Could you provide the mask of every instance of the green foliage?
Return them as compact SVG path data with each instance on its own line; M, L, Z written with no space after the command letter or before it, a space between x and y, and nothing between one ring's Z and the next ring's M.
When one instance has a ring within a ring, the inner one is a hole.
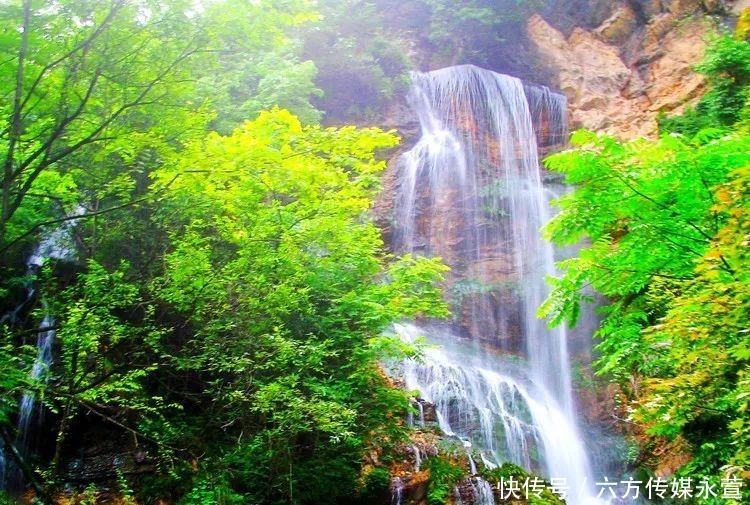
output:
M507 480L511 477L522 482L525 478L529 476L528 472L519 466L512 463L507 462L496 468L492 469L485 467L482 468L481 475L484 479L491 483L498 482L502 479Z
M95 484L88 484L79 497L81 505L96 505L97 502L98 490Z
M118 468L115 472L118 486L118 490L120 494L122 505L137 505L137 503L134 499L134 493L126 477L122 471Z
M743 40L738 40L730 36L724 36L716 39L707 50L706 58L696 69L706 75L710 89L701 101L710 117L715 119L718 124L731 125L737 122L748 101L748 89L750 85L750 44Z
M64 387L56 388L52 394L60 394L60 399L48 398L50 402L57 400L65 404L72 398L83 403L109 403L128 402L140 389L140 380L156 367L156 363L149 363L148 357L158 352L162 332L148 321L153 317L153 308L142 304L140 314L133 314L130 320L122 317L123 312L143 303L136 286L127 282L126 277L127 267L124 263L117 271L109 272L92 260L78 282L62 293L51 306L51 310L58 316L61 328L57 333L60 350L58 365L65 380ZM123 367L122 362L131 363L132 367Z
M376 496L390 489L391 479L390 473L386 468L376 467L366 474L363 489L363 493L369 496Z
M33 352L27 348L21 349L7 342L0 347L0 389L3 393L0 397L0 424L9 424L18 407L17 397L21 396L26 389L28 378L27 370L31 367L33 360ZM6 335L2 332L0 336L6 342Z
M152 283L153 296L178 310L197 330L172 351L169 366L182 373L200 374L208 387L197 399L212 416L195 419L224 446L236 436L243 440L228 452L217 450L216 441L205 437L189 440L197 452L207 452L204 464L209 468L221 462L233 488L254 501L271 503L296 499L310 503L328 503L355 491L362 451L375 440L382 448L402 440L403 430L395 420L409 407L405 392L390 389L377 367L383 329L395 319L419 315L440 316L447 314L437 284L445 268L434 260L413 257L385 258L379 233L365 214L378 187L377 174L385 164L373 161L374 150L395 144L396 136L373 129L303 127L287 110L265 112L227 137L211 134L155 176L157 183L174 180L168 197L162 203L160 222L172 232L172 250L165 257L165 274ZM337 481L336 492L320 484Z
M722 217L723 224L705 255L697 262L696 275L671 302L664 318L645 332L645 339L657 343L669 343L667 356L671 366L667 373L646 381L646 397L637 417L649 425L652 433L670 435L681 432L700 449L692 468L708 475L710 470L717 470L728 461L740 469L750 466L747 451L748 444L746 414L748 389L745 376L750 360L750 338L746 325L750 303L748 268L750 261L746 242L750 216L746 203L750 194L750 169L744 167L733 172L728 182L716 189L716 202L712 210Z
M301 58L298 37L291 36L319 18L308 0L292 0L283 2L249 2L233 1L210 4L205 15L213 44L222 49L211 63L211 71L198 83L199 95L211 102L216 115L211 124L212 128L223 134L228 134L245 120L255 118L261 110L277 106L290 110L305 123L316 123L323 115L311 103L312 97L319 97L322 93L314 83L317 73L316 64ZM199 67L194 73L202 74L206 71Z
M748 142L744 121L750 77L750 45L726 36L714 42L699 69L706 74L711 88L694 110L662 122L662 129L688 134L663 136L658 142L635 141L626 144L580 131L572 137L576 150L549 157L547 166L564 174L577 189L557 202L563 211L546 226L547 238L565 245L587 237L591 242L576 257L560 263L566 273L560 279L550 279L552 292L539 311L557 323L578 318L583 286L591 285L610 299L597 335L600 339L597 371L616 380L631 397L633 416L652 436L686 439L692 448L693 458L677 475L708 478L745 472L748 468L747 381L748 349L750 342L745 322L748 316L746 238Z
M333 503L387 486L388 472L376 469L362 481L362 457L375 446L384 454L404 441L408 398L381 374L379 359L418 355L420 349L382 334L398 318L448 316L439 286L446 269L438 259L390 256L368 215L384 165L374 154L395 147L397 136L374 129L316 127L324 107L340 119L370 117L405 84L410 61L400 33L432 24L462 33L455 47L463 54L477 53L476 47L461 46L472 29L482 30L488 40L529 2L497 6L476 2L459 7L454 18L446 2L335 2L283 1L154 2L150 0L100 2L27 0L0 4L0 144L2 171L0 239L3 309L15 307L32 283L37 293L20 308L18 321L0 323L0 424L15 436L18 397L30 391L47 415L39 437L49 461L33 461L43 479L54 489L72 449L89 428L127 435L154 459L158 470L138 492L139 498L184 503ZM25 272L24 259L35 244L65 221L71 221L74 261L50 261L39 274ZM29 378L36 350L23 344L47 315L55 318L54 364L37 378ZM125 500L132 501L134 492L122 473L113 472ZM451 469L437 469L433 495L454 475ZM93 485L79 498L92 503L101 497ZM427 17L402 16L402 9L424 12ZM80 204L85 214L67 218Z
M520 36L520 28L524 19L544 3L540 0L505 0L490 2L483 0L475 0L459 3L442 0L423 0L424 6L430 11L429 39L434 46L444 53L448 63L454 64L460 61L473 61L480 64L484 63L483 59L490 53L487 49L503 43L506 37Z
M333 122L376 120L378 113L397 91L402 90L408 81L407 72L411 66L402 42L394 39L399 32L388 28L394 6L382 5L387 2L363 2L359 0L324 0L319 2L321 20L304 34L304 56L314 61L318 71L316 82L326 93L315 101Z
M596 334L599 339L597 371L616 380L630 397L633 416L651 436L671 438L682 437L692 445L693 459L680 470L682 475L712 477L740 473L748 468L746 408L749 337L746 328L748 300L747 214L750 138L741 132L722 132L708 129L689 139L680 135L665 136L655 142L640 140L626 143L580 131L572 137L576 149L549 157L546 166L563 174L577 189L556 201L562 211L545 227L546 237L559 244L571 244L583 238L591 240L576 257L560 262L564 276L551 280L552 292L539 311L556 323L577 318L584 287L591 285L611 302L602 308L603 320Z
M577 132L571 140L578 149L551 156L545 161L548 168L565 174L567 183L578 186L575 192L562 196L556 203L562 210L545 228L546 237L560 244L572 244L584 237L590 238L591 245L582 249L577 257L560 263L567 273L562 278L553 280L553 292L540 311L557 323L567 317L575 320L582 295L579 290L587 283L606 295L623 299L631 308L633 295L643 295L652 279L657 278L662 282L678 282L691 277L695 262L705 251L711 238L718 230L720 223L711 208L713 200L712 187L726 179L728 172L749 162L747 136L735 134L716 138L708 131L692 140L677 136L666 136L654 143L640 140L622 144L609 137L599 137L587 132ZM658 300L643 298L645 314L640 316L635 312L618 326L622 326L640 318L659 316L655 311Z
M611 299L597 334L600 339L597 371L615 379L630 396L632 416L652 436L671 439L680 436L690 444L693 458L679 470L678 475L717 480L718 476L743 474L750 465L747 415L749 394L747 375L750 341L746 326L749 302L748 293L747 218L749 149L746 123L750 69L750 44L724 35L713 42L698 70L706 74L710 89L695 108L682 116L661 121L662 130L676 132L655 142L637 141L624 144L582 131L572 137L576 150L549 157L547 166L566 175L566 181L577 186L576 190L557 201L563 211L546 226L547 237L558 243L571 243L585 237L592 242L576 257L561 263L565 273L560 279L549 279L554 289L539 311L551 317L553 323L577 319L583 286L590 285Z
M318 18L307 2L213 2L197 13L178 1L152 11L144 2L80 3L70 0L44 10L28 3L27 16L11 5L1 7L8 37L1 40L4 94L22 102L4 102L3 155L19 173L4 173L1 247L14 257L2 266L9 274L0 289L9 298L26 287L20 261L39 231L53 230L68 211L82 203L87 212L72 230L78 255L76 265L50 265L34 280L46 306L35 298L23 310L23 328L2 324L0 422L11 429L18 396L28 390L54 414L54 454L47 474L53 480L83 415L115 430L126 430L156 453L164 482L150 485L155 493L183 495L184 503L272 503L285 502L328 503L357 492L362 456L370 445L394 446L404 438L403 414L409 406L405 392L393 389L377 367L380 357L414 355L416 350L381 335L396 318L447 315L438 286L445 268L437 260L386 255L379 232L367 217L385 163L374 160L375 151L396 146L397 136L374 129L324 129L313 125L321 115L307 100L316 93L314 64L297 59L298 48L286 32ZM34 351L18 345L20 332L34 333L35 323L51 313L56 321L55 365L35 380L28 379ZM399 53L376 39L371 48L389 72L399 72ZM286 105L303 116L302 121L285 110L259 111L274 105ZM195 472L188 477L182 457L194 459ZM242 123L231 135L205 134L209 126L226 133ZM22 70L26 80L19 85L10 78ZM325 482L338 482L334 493Z
M156 255L159 265L139 271L124 261L114 262L115 248L97 248L106 263L90 258L63 281L50 265L37 280L44 284L45 309L34 313L36 320L53 313L57 329L55 366L31 382L15 345L2 347L0 367L8 370L0 384L9 399L28 389L59 417L52 468L56 470L81 413L129 431L140 443L158 448L160 467L176 469L160 483L148 484L153 493L182 495L181 503L331 503L359 492L362 457L373 444L385 452L405 440L403 417L409 406L406 392L393 388L377 366L381 358L414 355L418 351L382 335L391 322L406 317L442 317L448 314L439 286L446 268L438 260L411 256L393 257L385 253L379 231L367 216L385 163L374 160L374 151L396 145L397 136L377 129L306 127L288 111L273 109L224 137L214 133L161 160L150 172L147 214L119 216L125 222L137 222L152 234L142 255ZM2 404L3 421L8 423L17 403L11 400ZM97 239L98 243L118 244L119 235ZM178 460L192 454L194 472ZM122 477L123 494L132 494ZM115 214L106 222L118 223Z
M448 503L455 486L464 475L464 471L461 467L450 461L439 456L428 459L425 465L429 471L429 481L427 491L427 505L442 505Z
M5 36L0 39L0 51L2 55L0 93L7 98L0 107L2 139L0 157L4 164L0 221L0 247L19 240L61 207L69 212L71 202L82 203L77 197L81 183L98 179L100 196L125 192L133 180L132 167L112 167L111 161L127 159L146 149L168 148L168 134L162 126L178 121L186 126L200 122L203 116L193 104L191 115L185 114L186 100L192 89L185 62L200 55L204 41L200 25L187 25L180 4L172 1L143 18L141 2L91 2L65 1L46 7L42 3L25 0L22 6L9 2L0 7L0 23ZM99 172L95 175L86 168L96 162ZM160 117L165 121L157 125L148 117ZM144 129L150 122L154 128Z
M28 0L0 5L1 92L7 99L0 104L0 158L3 162L0 225L3 314L17 305L33 282L37 295L22 305L18 320L4 320L0 326L0 423L13 433L19 397L28 391L57 416L44 416L56 434L40 442L55 446L48 475L52 479L83 414L115 430L129 430L137 442L156 445L162 462L176 456L196 429L185 424L184 395L173 395L169 404L162 398L174 390L159 375L161 366L181 361L179 342L162 348L162 336L185 322L180 315L191 310L178 296L162 296L158 284L165 269L165 251L182 250L190 260L187 242L171 241L168 232L157 223L159 200L170 188L170 181L154 186L153 171L180 157L186 146L204 137L210 121L229 130L262 108L282 104L296 110L312 123L320 116L307 99L314 93L315 65L295 59L298 50L285 33L317 17L306 0L283 2L212 2L198 9L189 2L87 2L68 0L51 4ZM57 229L63 217L80 204L86 211L71 229L75 246L76 264L49 264L41 276L23 274L23 258L40 235ZM55 319L54 366L35 379L29 378L35 351L19 344L34 335L39 321L51 314ZM351 409L339 416L325 410L325 401L311 406L309 414L331 428L349 420ZM182 366L176 373L192 386L192 368ZM344 158L350 153L343 136L335 155ZM172 254L172 264L189 269ZM347 160L335 162L348 169ZM176 204L168 211L182 212Z
M241 505L246 503L244 497L232 490L225 480L225 475L222 474L216 475L207 472L194 486L186 495L177 502L177 505Z

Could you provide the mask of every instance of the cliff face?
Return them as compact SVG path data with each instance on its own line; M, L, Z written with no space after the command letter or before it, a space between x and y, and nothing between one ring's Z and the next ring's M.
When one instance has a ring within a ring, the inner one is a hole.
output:
M571 129L584 128L626 139L657 134L657 115L678 113L686 106L692 104L701 96L705 87L704 79L692 69L703 58L707 39L717 24L717 20L706 15L728 15L731 9L741 10L745 2L686 0L588 0L589 11L573 29L563 23L555 23L549 13L535 14L527 22L528 39L536 46L541 61L556 78L549 84L562 90L569 98Z
M694 0L563 0L548 3L548 7L528 19L525 37L512 43L531 46L526 51L536 54L524 76L549 76L542 83L560 90L568 96L570 130L585 128L627 139L657 135L657 119L660 114L674 114L697 101L705 89L704 78L693 69L704 56L707 40L718 23L717 16L743 6L742 2L731 3ZM419 136L419 128L414 114L401 99L392 103L383 124L398 129L404 138L401 151L395 153L383 180L384 188L374 210L374 214L384 232L386 242L391 244L395 194L399 191L399 155L414 144ZM480 269L496 284L501 285L513 270L512 262L503 251L498 251L491 267L478 263L457 267L450 254L444 253L443 258L454 266L454 274L465 277ZM495 328L494 334L501 334L512 340L515 326L512 317L504 317L508 327L500 328L498 322L479 317L458 306L456 312L458 326L464 334L477 337L483 328ZM447 202L443 212L434 213L429 224L432 228L449 229L449 223L456 223L454 206ZM559 138L551 139L544 133L547 126L543 121L535 125L541 155L560 147ZM508 292L503 299L489 292L491 305L497 309L486 313L514 313L515 300ZM573 349L588 349L587 345L573 343ZM470 306L474 300L467 296L464 300ZM493 67L502 68L504 62L497 62ZM430 200L428 193L423 199Z

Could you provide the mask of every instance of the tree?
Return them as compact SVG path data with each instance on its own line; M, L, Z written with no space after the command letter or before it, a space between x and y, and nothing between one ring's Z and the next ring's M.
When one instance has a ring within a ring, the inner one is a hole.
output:
M726 36L715 39L699 69L706 73L711 88L693 111L661 122L665 131L657 142L639 140L627 143L581 131L573 135L574 149L548 158L547 167L565 174L567 182L576 186L574 191L558 200L561 211L545 228L546 237L559 244L572 243L584 237L592 242L575 257L560 263L564 275L551 280L552 292L539 311L557 325L566 319L575 323L585 287L590 285L606 296L609 304L601 309L605 316L595 336L599 337L597 371L617 381L629 397L631 417L652 441L681 440L689 447L692 459L677 471L678 476L707 479L718 488L720 475L741 477L748 471L748 366L750 342L746 326L748 305L748 175L750 139L747 126L749 44ZM719 503L706 495L699 503Z
M750 424L748 420L750 344L747 323L750 313L750 251L748 244L750 229L750 210L747 204L750 193L750 167L745 166L732 172L727 182L717 187L712 211L718 215L723 223L703 257L698 260L695 278L683 284L679 294L669 302L666 314L659 322L646 330L644 337L649 345L666 348L665 360L671 365L664 373L646 380L636 419L645 424L651 434L671 436L682 434L689 437L695 448L696 459L685 470L686 474L716 476L729 462L729 473L741 475L750 468Z
M0 130L3 140L2 212L0 216L0 240L4 247L36 226L41 217L38 202L26 205L31 198L47 203L56 199L70 201L71 183L61 183L83 154L102 145L128 137L130 142L136 140L141 111L147 107L154 114L180 105L174 87L182 86L187 76L180 70L187 59L203 50L204 42L201 31L192 27L184 12L174 5L155 8L146 2L62 2L46 8L29 0L24 0L20 19L13 4L3 6L2 75L15 77L4 80L2 94L11 98L4 107ZM181 31L185 37L178 38L173 35Z
M212 117L229 124L239 122L235 105L249 96L207 92L213 75L235 80L243 68L232 67L231 61L259 59L287 44L283 31L310 18L308 2L218 2L196 10L191 2L111 1L62 1L50 5L28 0L19 5L5 3L0 8L1 93L11 99L0 104L0 153L3 166L0 248L3 254L3 304L11 305L16 290L33 282L36 295L24 303L21 321L11 325L4 318L0 326L0 370L14 370L1 380L0 427L12 446L16 435L15 416L21 394L32 394L58 417L46 417L58 433L51 467L54 471L83 412L168 452L174 450L160 442L167 435L151 437L137 424L164 418L170 407L147 392L158 366L165 361L160 345L166 322L157 319L174 313L166 306L157 307L149 296L148 284L162 272L164 250L169 247L168 236L152 218L170 183L152 188L152 172L177 156L189 142L203 138ZM20 271L23 257L40 232L48 231L71 219L81 223L75 229L77 263L64 277L51 265L39 276ZM49 372L32 379L27 375L34 358L21 344L48 313L54 314L58 355ZM310 70L307 64L299 86L287 93L304 104ZM278 95L255 97L253 113L276 102ZM82 214L69 215L78 204L85 209ZM258 64L254 76L266 70Z
M564 320L576 322L585 287L591 286L610 301L601 310L605 316L595 336L599 337L597 371L618 381L631 401L633 417L651 436L674 438L680 435L691 444L694 458L682 471L688 476L718 478L719 471L731 462L740 472L747 466L745 408L748 337L743 328L747 307L745 202L746 168L750 162L750 137L741 132L703 130L693 139L668 134L655 142L641 140L624 143L582 131L573 135L574 149L547 158L547 167L564 174L575 190L556 201L562 211L544 228L547 238L561 245L574 243L583 238L591 241L576 257L560 262L562 277L549 279L553 290L539 311L558 325Z
M153 164L189 140L203 135L210 116L232 116L239 122L234 111L248 96L210 85L220 75L232 81L243 69L231 63L251 59L285 45L284 30L312 18L305 0L274 4L229 1L211 4L197 12L188 1L161 2L120 0L87 2L68 0L50 5L32 0L24 0L21 7L11 3L0 6L0 18L4 35L0 40L1 70L0 93L10 98L0 108L0 136L3 140L0 155L3 165L0 223L0 246L5 250L21 239L28 238L48 221L65 217L74 205L91 199L88 215L107 210L97 206L106 192L122 205L143 180L144 164ZM310 65L302 65L301 82L289 95L299 92L302 103L306 93L313 93ZM274 94L256 102L248 114L257 113L260 108L273 106L279 97Z
M191 453L207 455L199 462L208 474L224 476L216 479L197 478L195 493L208 488L230 489L252 502L332 503L340 496L355 493L359 466L367 444L386 446L401 439L400 418L408 405L406 393L391 388L378 369L377 361L383 329L397 318L447 314L436 285L444 268L434 260L407 257L400 259L385 257L379 232L366 216L384 163L372 161L375 150L395 145L395 136L371 129L305 127L285 110L273 110L246 124L229 136L211 135L156 175L160 181L170 181L180 173L162 207L172 238L172 249L165 257L165 275L154 283L154 296L178 310L194 331L169 339L168 364L176 374L200 377L201 391L188 384L170 386L167 402L185 404L182 439L191 445ZM324 472L328 473L323 482L337 481L336 491L320 482Z

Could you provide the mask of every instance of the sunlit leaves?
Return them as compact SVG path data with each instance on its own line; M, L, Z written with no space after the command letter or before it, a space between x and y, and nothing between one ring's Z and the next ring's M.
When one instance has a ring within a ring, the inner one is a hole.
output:
M385 163L374 159L375 151L396 145L396 136L376 129L306 127L288 111L273 109L244 124L227 137L212 133L155 174L156 188L171 181L170 191L161 203L159 219L169 229L172 250L166 255L164 276L151 284L154 296L172 305L195 329L170 361L179 371L203 375L209 387L203 404L215 414L201 422L253 440L246 449L257 457L252 473L264 471L274 484L262 491L274 494L294 486L320 491L304 470L276 475L275 466L300 468L309 463L302 455L314 447L317 455L340 449L342 456L328 456L346 475L356 471L360 450L380 436L378 443L395 443L401 431L393 416L408 408L406 393L390 388L376 365L385 347L376 343L389 323L402 317L443 316L447 313L437 285L445 268L437 260L410 257L392 258L385 254L380 233L367 216ZM207 446L212 458L219 455Z
M673 437L680 435L695 442L696 458L689 466L697 474L710 475L731 459L737 467L747 465L746 452L729 449L747 444L747 426L739 420L745 407L739 372L747 366L749 339L747 334L748 278L747 166L750 162L750 140L746 135L713 129L700 131L692 140L680 135L668 135L655 142L640 140L624 143L582 131L573 136L574 149L549 157L547 167L564 174L575 190L556 201L561 211L545 228L546 237L563 245L587 239L577 256L559 263L563 276L550 279L552 292L539 311L554 324L576 320L588 285L609 298L609 304L600 310L604 316L596 335L599 339L597 371L616 380L633 400L634 418L644 424L651 435ZM702 427L709 425L722 427L709 435Z
M712 236L717 233L721 220L712 208L714 203L713 186L724 180L731 170L750 162L750 140L745 136L734 134L711 139L705 143L667 135L657 142L638 140L623 145L613 139L580 132L572 137L578 148L551 156L546 162L549 168L566 174L566 182L576 185L576 190L556 200L561 211L545 228L546 237L560 244L574 243L582 238L589 238L593 244L580 249L579 258L562 264L567 273L561 280L554 281L553 296L545 304L543 312L558 322L565 316L576 314L575 294L586 282L608 296L625 297L641 293L655 278L687 279L691 277L696 262L706 250Z
M750 255L748 245L750 234L750 211L747 204L750 193L750 170L744 167L730 174L730 181L716 189L717 202L712 210L722 217L724 222L710 248L698 263L696 279L685 285L681 293L669 302L666 317L646 331L647 341L667 346L667 357L671 366L667 374L659 374L647 382L648 398L659 398L645 401L638 415L643 419L652 422L651 429L655 432L678 429L689 430L689 425L706 417L721 418L730 426L734 448L732 464L746 468L750 463L745 448L748 442L746 420L746 396L747 385L744 373L750 363L750 335L746 324L750 315Z

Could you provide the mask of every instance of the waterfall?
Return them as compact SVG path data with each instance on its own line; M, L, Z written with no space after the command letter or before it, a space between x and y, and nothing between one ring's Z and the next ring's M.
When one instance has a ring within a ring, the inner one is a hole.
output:
M473 505L495 505L493 492L490 483L479 477L472 478L472 483Z
M27 270L30 275L35 274L43 265L47 259L54 259L68 261L72 259L74 252L71 235L76 222L75 220L68 220L42 238L38 245L27 261ZM53 328L55 323L53 316L46 312L37 332L37 356L30 373L30 380L35 381L43 379L52 362L52 349L56 334ZM27 392L22 397L19 408L18 431L18 446L23 451L27 446L31 419L34 414L36 399L33 393ZM79 205L67 216L72 217L81 215L85 212L85 208ZM33 294L33 285L29 284L28 290L32 293L26 298L30 299ZM43 309L47 311L46 304L42 301Z
M400 477L395 477L391 483L391 505L402 505L403 499L404 483Z
M412 445L412 454L413 452L415 462L414 463L414 471L418 473L421 469L422 459L421 452L418 446L416 445Z
M72 233L76 220L63 221L60 226L43 236L30 256L26 259L26 273L29 280L25 283L25 297L15 308L0 318L0 324L6 324L12 327L20 323L19 317L34 301L36 293L33 278L48 259L71 261L75 250L72 243ZM36 344L37 354L28 378L33 381L46 380L45 376L51 365L53 357L52 351L56 334L53 328L55 323L53 316L47 312L46 304L42 302L45 312L36 335ZM15 444L20 453L26 455L29 451L30 434L32 429L31 422L36 414L36 396L31 392L25 392L20 400L18 413L17 434ZM12 470L19 471L7 463L5 454L6 448L0 443L0 489L7 489L16 478ZM67 217L81 216L87 209L79 204Z
M565 137L565 98L544 88L525 86L520 80L466 65L425 73L414 73L409 99L421 125L422 136L414 147L400 158L399 186L395 204L394 247L402 252L440 256L452 268L447 281L456 319L449 329L398 324L395 330L406 340L420 335L442 346L426 350L424 361L405 363L406 388L419 390L425 400L434 404L440 429L478 451L485 465L494 466L508 460L551 478L565 478L570 489L569 504L592 501L593 484L586 452L575 420L566 333L563 328L551 329L535 313L548 292L544 278L555 273L552 247L541 239L539 229L549 219L548 192L542 183L537 145L560 143Z
M37 381L43 378L49 368L52 361L52 350L55 337L54 324L54 320L51 315L46 315L40 325L40 330L37 334L37 355L29 376L32 381ZM17 445L21 451L25 451L28 445L31 420L34 414L36 397L30 392L26 392L22 397L19 407L18 424L18 438Z

